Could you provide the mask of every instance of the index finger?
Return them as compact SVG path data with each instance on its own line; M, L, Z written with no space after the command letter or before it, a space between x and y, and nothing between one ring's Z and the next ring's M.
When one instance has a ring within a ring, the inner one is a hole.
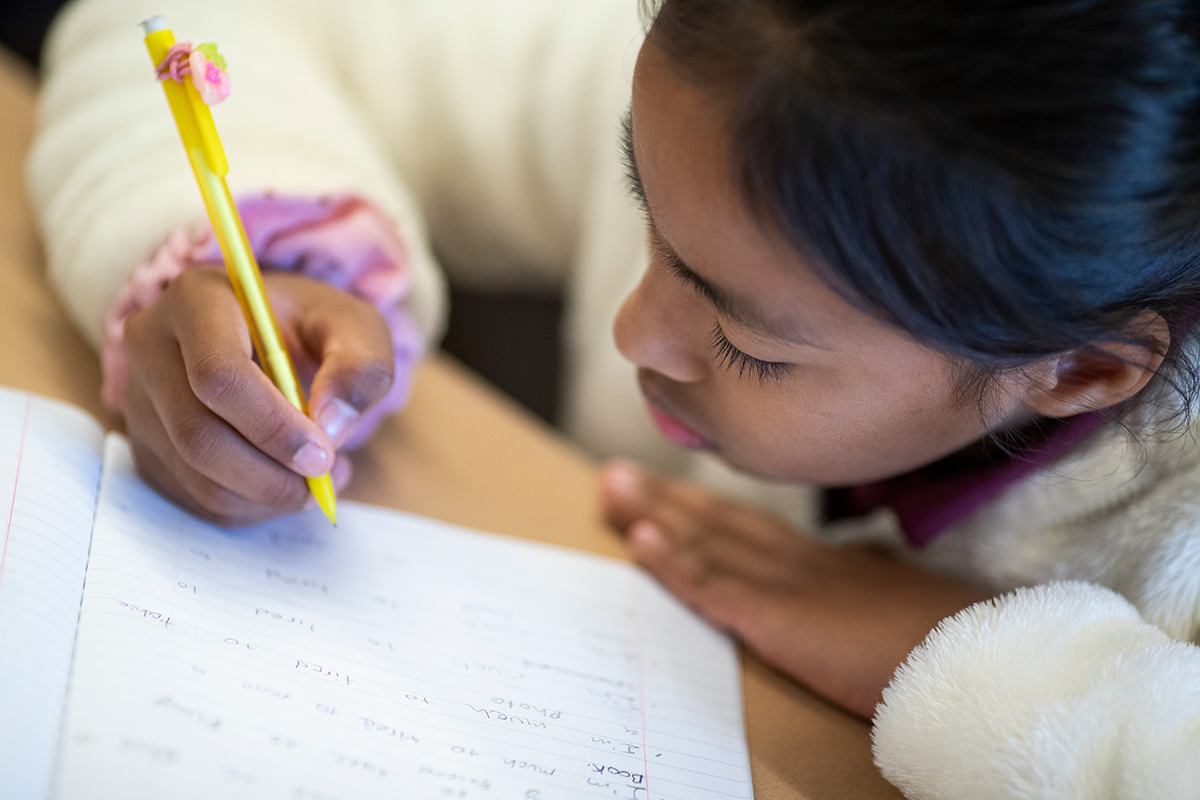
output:
M253 446L283 466L306 476L318 476L326 473L334 458L333 448L319 427L289 402L251 358L247 326L232 289L223 275L214 271L210 277L197 279L209 281L205 289L188 294L183 312L172 320L190 387L197 399L236 430Z

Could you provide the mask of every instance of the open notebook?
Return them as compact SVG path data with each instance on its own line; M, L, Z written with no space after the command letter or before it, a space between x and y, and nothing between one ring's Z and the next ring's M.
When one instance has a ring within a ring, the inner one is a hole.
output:
M177 509L137 479L127 444L73 406L0 388L0 784L4 800L184 798L331 800L454 798L700 800L752 797L734 647L636 569L611 559L474 532L378 507L342 501L335 531L319 511L233 532L210 526Z

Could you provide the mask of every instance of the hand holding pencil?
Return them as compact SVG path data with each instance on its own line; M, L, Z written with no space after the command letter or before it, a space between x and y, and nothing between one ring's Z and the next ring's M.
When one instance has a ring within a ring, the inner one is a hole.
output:
M245 524L300 509L310 497L334 520L334 485L342 486L349 479L349 464L335 452L352 431L356 416L381 398L390 384L392 353L387 326L372 306L325 284L295 275L260 275L224 180L226 160L206 105L193 83L165 80L164 87L228 269L229 277L214 269L189 269L175 279L160 298L127 320L125 338L130 367L124 394L126 425L141 472L163 492L201 516L226 524ZM157 67L163 63L175 39L158 18L147 22L146 44ZM308 417L304 395L288 352L289 343L312 381L313 420Z

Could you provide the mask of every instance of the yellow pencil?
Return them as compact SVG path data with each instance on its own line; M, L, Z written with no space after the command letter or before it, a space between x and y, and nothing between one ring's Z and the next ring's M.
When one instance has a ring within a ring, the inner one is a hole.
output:
M284 343L281 331L269 303L259 269L225 180L228 164L208 107L191 81L163 80L162 84L200 190L236 296L246 318L253 345L266 374L291 404L307 416L308 408L299 380ZM162 63L175 39L162 17L155 16L141 23L145 36L145 44L155 65ZM335 499L331 478L327 475L307 479L309 488L330 521L336 524Z

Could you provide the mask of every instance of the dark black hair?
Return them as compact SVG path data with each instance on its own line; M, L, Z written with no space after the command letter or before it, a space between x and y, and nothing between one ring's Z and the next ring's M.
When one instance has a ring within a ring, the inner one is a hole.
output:
M1166 319L1173 338L1156 380L1167 380L1190 406L1199 385L1188 345L1200 304L1200 3L1174 0L972 0L667 0L643 4L650 38L685 78L725 93L734 107L728 125L732 171L747 202L784 231L801 251L810 255L825 280L848 299L987 376L1100 341L1146 341L1132 325L1147 309Z

